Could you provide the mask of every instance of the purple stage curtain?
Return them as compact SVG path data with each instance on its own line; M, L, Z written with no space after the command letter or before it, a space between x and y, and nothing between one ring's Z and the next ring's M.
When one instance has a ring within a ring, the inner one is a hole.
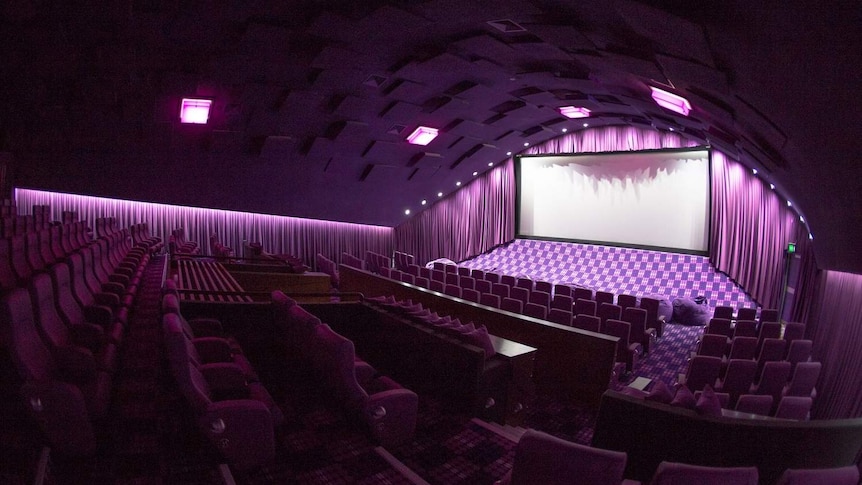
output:
M715 150L712 157L712 205L710 247L710 261L717 270L724 272L744 288L763 308L778 308L781 297L787 242L797 242L797 252L806 258L813 257L808 249L809 243L807 228L799 221L799 217L778 195L740 163L729 159L722 153Z
M395 249L414 255L419 265L435 259L444 258L461 261L514 238L514 200L515 194L513 164L511 159L477 178L453 194L394 229Z
M807 333L808 337L813 339L812 360L819 360L823 366L818 385L818 394L814 402L812 416L817 419L838 419L862 417L862 348L862 275L832 271L822 271L818 303L808 324Z
M422 264L438 258L445 258L460 261L473 257L498 245L514 240L515 196L514 163L511 158L427 210L416 215L395 229L395 248L416 256L418 262ZM613 126L585 130L563 136L529 148L523 154L575 153L586 152L627 151L698 146L695 142L686 139L675 133L649 130L626 126Z
M25 189L18 188L14 195L21 214L28 213L34 204L51 205L52 220L59 220L62 211L77 211L80 219L91 221L101 217L115 217L120 228L139 223L147 223L150 234L167 240L173 229L184 228L187 240L197 242L203 254L210 254L210 234L217 234L222 244L234 249L234 255L242 256L243 241L262 243L264 250L270 253L292 255L300 258L313 269L317 252L336 262L340 261L342 252L347 252L363 258L367 250L391 255L393 228L386 227L240 212L149 203Z

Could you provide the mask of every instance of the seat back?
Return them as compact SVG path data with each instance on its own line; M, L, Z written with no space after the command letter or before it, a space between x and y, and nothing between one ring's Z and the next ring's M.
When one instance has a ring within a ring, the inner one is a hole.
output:
M332 393L332 397L340 404L351 410L362 410L368 399L368 395L358 382L355 373L355 354L353 342L335 332L326 324L320 324L315 327L312 337L313 345L310 354L310 366L322 387Z
M500 308L500 297L494 294L484 293L481 294L479 303L483 305L495 308Z
M596 291L595 294L594 299L596 302L598 307L601 307L602 304L605 303L613 304L614 298L614 294L609 292L603 291Z
M510 297L510 286L500 283L492 283L492 288L491 293L498 296L502 299Z
M556 294L551 302L551 309L557 309L565 311L572 312L573 308L573 301L571 296Z
M770 415L773 403L773 397L769 395L744 394L739 396L735 406L735 410L740 412L761 415L765 416Z
M805 362L809 360L811 354L813 342L810 340L798 339L791 342L789 345L785 359L786 360L791 363L792 369L795 369L796 365L801 362Z
M779 322L779 313L777 309L762 309L761 311L760 320L761 324L768 322Z
M460 276L458 285L463 289L475 289L475 280L470 276Z
M757 337L757 322L752 319L748 320L737 320L734 327L733 332L733 337Z
M461 291L461 298L473 302L479 303L480 297L480 293L475 290L467 288L463 288Z
M573 300L577 301L578 299L582 299L594 301L594 297L593 290L588 288L578 287L574 287L572 290L572 294Z
M757 310L756 308L739 308L737 311L737 320L749 320L754 321L756 320Z
M710 467L663 461L658 467L650 483L656 485L696 484L701 485L757 485L759 478L757 467L736 467L728 468Z
M534 303L529 302L524 305L524 315L543 320L547 319L547 306L544 306Z
M533 280L529 278L521 277L516 278L515 287L523 288L531 292L534 290L534 284Z
M814 400L809 396L788 396L782 396L775 413L776 418L799 420L807 420Z
M624 312L628 308L637 306L637 297L633 295L627 294L621 294L617 296L617 304L622 308Z
M717 357L721 357L725 355L726 343L726 339L723 335L707 334L703 335L697 351L697 355L701 355Z
M758 341L756 337L744 337L740 336L733 338L730 351L728 358L731 359L745 359L752 360L755 358L755 354Z
M748 393L751 386L753 384L757 369L757 365L755 361L751 360L737 359L731 359L728 364L727 371L724 379L720 388L721 392L729 394L729 405L734 406L740 395Z
M521 314L523 309L523 303L519 300L507 297L502 299L500 309L511 312Z
M555 284L554 287L554 293L555 297L558 296L565 296L572 297L572 287L564 284Z
M706 334L710 334L721 335L726 337L730 336L731 330L731 320L722 318L712 318L706 328L705 331Z
M731 320L733 319L733 308L729 306L716 306L714 310L713 317L714 318L726 319Z
M501 275L497 273L493 272L486 272L484 276L484 279L489 282L493 284L501 283Z
M548 293L550 295L553 290L553 286L550 282L539 280L541 281L536 281L534 287L535 291Z
M601 329L601 319L597 316L586 314L580 313L582 314L576 314L572 323L574 327L593 332L599 333Z
M822 367L821 362L802 362L797 364L792 374L792 379L787 385L783 393L784 395L791 396L813 397L814 390L820 375Z
M536 304L544 307L547 309L550 305L550 299L551 297L549 293L542 291L536 290L530 293L530 303Z
M858 485L860 480L860 475L859 468L853 465L843 467L824 469L788 469L783 472L776 485Z
M755 394L766 395L772 396L775 404L777 402L790 376L790 363L785 361L769 361L763 366L761 375L755 389Z
M515 450L511 476L511 485L535 484L552 485L572 484L577 485L618 485L622 482L627 456L624 452L605 450L577 444L529 428L522 436Z
M805 324L798 322L789 322L784 326L784 331L783 338L788 342L793 342L794 340L803 339L805 338Z
M620 320L622 311L621 312L621 307L612 303L605 302L598 305L598 307L596 315L601 319L603 323L610 319Z
M492 293L492 284L484 279L475 279L475 290L483 294Z
M3 297L0 301L0 347L7 349L22 381L46 384L52 381L56 370L55 363L38 330L33 310L31 297L25 288L15 288Z
M721 359L717 357L700 355L696 355L691 358L685 380L685 384L691 392L703 389L706 384L713 385L719 376L721 365Z
M529 297L530 293L528 289L521 287L512 287L510 290L510 297L516 299L520 301L525 305L529 302Z
M548 313L547 320L556 323L563 325L570 326L572 325L572 315L571 311L561 310L563 309L552 308Z
M596 316L597 310L596 302L592 300L580 299L575 300L573 312L576 315L584 314L585 315Z

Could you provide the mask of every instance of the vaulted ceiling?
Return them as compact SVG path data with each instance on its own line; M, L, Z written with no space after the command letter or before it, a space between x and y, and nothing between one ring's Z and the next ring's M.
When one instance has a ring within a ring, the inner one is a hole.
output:
M455 191L457 181L465 182L525 147L583 127L583 121L563 118L557 108L573 104L591 109L590 126L619 125L678 131L701 144L711 144L759 171L809 220L820 267L862 273L862 262L853 244L862 231L862 180L857 145L862 136L856 116L862 59L859 5L809 8L809 2L558 1L466 0L219 2L161 2L154 0L56 2L16 0L0 6L0 149L15 153L14 180L22 186L160 202L394 226L405 220L404 209L421 210L420 201ZM208 126L179 125L177 117L181 97L203 95L215 100ZM663 86L690 99L694 111L686 118L658 107L649 96L649 86ZM438 127L441 135L425 147L409 145L403 139L419 125Z

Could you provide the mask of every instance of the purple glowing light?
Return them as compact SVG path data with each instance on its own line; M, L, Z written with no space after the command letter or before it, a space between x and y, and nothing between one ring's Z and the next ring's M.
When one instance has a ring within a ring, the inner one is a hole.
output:
M569 118L582 118L589 117L591 112L589 109L581 107L569 106L565 106L559 108L560 113L565 116Z
M420 126L405 139L410 143L417 145L427 145L438 136L438 129L422 126Z
M683 115L687 117L691 109L691 105L687 99L672 93L654 87L650 87L653 99L659 106Z
M181 103L180 118L181 122L187 124L206 124L208 120L212 100L204 99L183 98Z

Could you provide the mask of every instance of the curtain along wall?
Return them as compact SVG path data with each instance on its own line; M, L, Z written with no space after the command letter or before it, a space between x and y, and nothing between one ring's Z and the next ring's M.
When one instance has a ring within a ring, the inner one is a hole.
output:
M234 254L241 257L243 241L261 242L266 252L296 256L313 266L318 252L339 263L343 251L363 257L367 250L387 254L391 253L392 228L384 227L279 216L141 202L15 188L15 197L20 213L27 213L33 205L51 205L52 219L60 221L62 211L77 211L79 219L91 221L101 217L115 217L119 226L123 228L138 223L147 223L151 235L161 237L165 242L173 229L184 228L187 241L197 241L204 253L209 253L210 235L216 234L222 243L234 249Z
M818 301L807 326L807 336L813 340L812 360L819 360L823 366L817 387L818 393L812 413L813 417L819 419L838 419L862 417L862 360L859 352L862 342L862 275L832 271L822 271Z
M787 244L794 241L797 245L797 252L803 259L800 263L804 269L812 256L807 227L800 220L800 216L765 182L754 176L748 168L728 158L721 152L713 151L712 164L712 199L710 261L716 269L727 274L743 287L758 303L767 308L778 308L782 291ZM812 278L810 271L802 271L801 278ZM796 286L809 284L809 281L801 281Z

